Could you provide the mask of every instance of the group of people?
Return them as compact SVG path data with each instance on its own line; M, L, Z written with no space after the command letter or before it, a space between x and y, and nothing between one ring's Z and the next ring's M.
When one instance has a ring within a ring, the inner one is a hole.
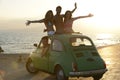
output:
M77 4L75 2L75 7L72 11L68 10L64 13L66 14L61 14L62 7L61 6L57 6L56 9L56 15L53 15L53 14L52 10L48 10L46 14L44 19L31 21L32 20L27 20L27 21L26 25L30 25L32 23L44 23L46 28L45 30L44 28L44 32L46 32L47 30L48 35L58 34L69 33L73 33L74 32L72 28L73 21L74 21L81 18L91 17L94 15L90 14L86 15L87 16L82 16L74 17L73 19L72 14L77 8ZM57 29L54 29L54 25L55 27Z

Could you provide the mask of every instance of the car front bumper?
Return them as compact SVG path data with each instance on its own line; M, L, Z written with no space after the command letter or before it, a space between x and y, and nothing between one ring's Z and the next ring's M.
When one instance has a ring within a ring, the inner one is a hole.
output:
M101 70L96 70L88 71L76 72L69 72L69 75L72 76L90 76L99 74L103 74L108 70L106 69L99 69Z

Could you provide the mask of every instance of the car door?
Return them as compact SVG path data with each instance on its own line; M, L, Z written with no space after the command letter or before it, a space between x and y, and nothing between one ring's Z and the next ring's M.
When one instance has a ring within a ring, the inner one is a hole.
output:
M62 64L60 63L64 62L64 57L67 58L63 55L65 55L65 51L64 46L61 41L57 39L53 39L51 46L51 49L49 59L49 71L52 72L54 71L54 68L56 64Z

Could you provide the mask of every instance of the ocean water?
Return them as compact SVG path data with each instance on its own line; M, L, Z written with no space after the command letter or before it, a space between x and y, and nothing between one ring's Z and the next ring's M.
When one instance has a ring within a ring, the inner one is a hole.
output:
M17 53L29 53L31 52L36 48L32 45L35 43L39 43L40 40L42 36L46 35L41 32L33 30L34 31L25 30L21 30L19 31L0 31L0 45L4 51L4 53L12 54ZM96 47L109 45L114 44L120 43L120 37L118 35L110 34L97 34L95 35L88 35L93 41L95 43Z
M27 30L13 31L15 30L11 31L0 31L0 45L4 51L4 53L14 53L12 54L17 53L30 53L35 47L32 45L35 43L39 43L40 40L43 34L40 32L34 31L32 32Z

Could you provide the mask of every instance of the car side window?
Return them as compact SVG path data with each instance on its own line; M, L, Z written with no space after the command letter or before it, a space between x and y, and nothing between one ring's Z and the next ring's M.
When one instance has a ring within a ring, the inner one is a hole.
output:
M52 50L57 51L64 51L63 45L62 44L59 40L55 39L56 40L53 40L52 46Z

